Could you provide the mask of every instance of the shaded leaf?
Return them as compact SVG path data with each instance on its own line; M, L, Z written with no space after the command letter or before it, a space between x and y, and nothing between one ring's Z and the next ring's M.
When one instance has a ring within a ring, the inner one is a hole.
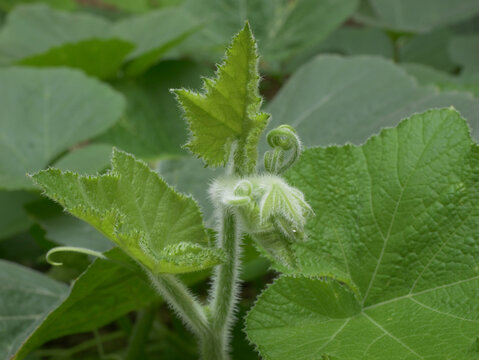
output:
M49 278L45 275L14 263L0 259L0 327L2 335L0 338L0 352L2 355L2 359L9 359L14 356L20 347L32 332L41 324L51 311L61 303L65 297L68 291L66 286Z
M456 76L448 74L420 64L407 63L400 66L407 71L411 75L422 85L434 85L445 91L463 91L472 93L475 97L479 97L479 76L475 82L473 78L464 76Z
M463 66L467 71L479 73L479 34L474 34L470 35L466 35L456 36L451 39L450 45L449 49L451 58L459 64Z
M169 50L182 41L192 33L197 30L201 22L191 16L180 8L169 8L152 11L144 15L132 17L118 22L114 25L111 31L112 36L120 37L136 44L136 48L127 58L128 62L126 66L125 73L130 76L135 76L140 74L159 61L162 56Z
M423 64L445 71L453 71L457 66L450 56L448 49L451 36L450 31L443 29L411 37L402 37L397 41L398 47L398 58L400 62L411 62Z
M293 126L306 146L352 143L359 144L363 142L373 133L377 132L383 127L396 125L400 119L414 113L437 107L455 106L470 123L473 136L479 138L479 102L469 94L441 92L436 88L418 86L416 81L398 66L384 59L365 56L345 58L325 55L314 59L297 71L280 91L266 109L272 114L272 120L269 125L272 128L282 124L289 124Z
M362 0L359 11L356 15L357 19L367 24L383 27L389 29L400 31L417 32L426 32L439 27L456 23L470 18L479 13L479 3L474 0L462 0L459 7L455 0L424 0L420 1L412 0L396 0L392 1L372 0Z
M27 230L33 223L32 219L29 216L24 207L25 204L36 199L36 195L23 191L0 191L0 239L6 238Z
M119 118L124 108L124 101L122 97L107 86L85 76L77 71L65 69L49 69L9 68L0 70L0 107L2 111L0 117L0 188L9 189L34 188L32 182L24 175L28 172L34 172L43 168L68 148L103 132ZM26 99L30 99L27 106L20 106Z
M58 168L61 170L68 170L83 174L87 174L100 173L110 166L110 159L112 151L112 146L103 144L92 144L72 151L67 154L54 163L54 167Z
M93 38L105 38L110 31L111 23L104 19L96 16L80 13L72 13L55 10L43 4L36 4L28 6L18 6L8 15L6 23L0 32L0 55L7 56L12 61L18 61L25 58L44 53L51 49L70 43L77 43L81 41Z
M187 40L188 49L193 55L204 54L207 58L212 52L221 53L231 37L241 28L246 20L250 22L253 32L257 38L262 57L262 64L267 70L278 71L282 62L301 52L315 46L338 27L355 11L358 1L354 0L345 0L341 1L325 0L318 2L314 0L291 1L287 0L276 0L272 1L252 0L243 1L229 0L208 0L199 2L194 0L189 0L185 5L186 9L193 15L203 20L210 20L204 30Z
M165 61L152 68L144 74L133 79L126 79L113 82L114 87L123 94L127 101L126 113L113 127L95 140L101 143L109 143L143 158L152 159L168 155L185 154L180 145L186 143L187 133L177 104L170 92L170 88L187 87L200 87L200 75L207 75L212 72L210 68L190 61L182 60L180 61Z
M29 352L46 342L67 335L91 331L105 325L131 311L143 308L155 300L157 296L139 267L126 255L116 248L107 253L110 260L96 260L73 284L69 292L61 303L56 306L28 336L27 340L16 354L15 360L23 359Z
M50 48L47 52L22 59L16 64L23 65L41 67L58 67L63 66L81 69L87 74L93 76L104 79L115 77L128 53L134 48L134 45L126 41L118 39L91 39Z

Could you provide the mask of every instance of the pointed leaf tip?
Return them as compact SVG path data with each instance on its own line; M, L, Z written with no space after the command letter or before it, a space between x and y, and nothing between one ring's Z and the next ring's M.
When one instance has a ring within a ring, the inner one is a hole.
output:
M267 123L269 115L260 112L262 100L259 94L258 89L260 78L257 67L258 57L255 40L247 22L244 27L233 39L227 50L224 62L218 66L215 78L204 78L203 92L195 92L184 89L173 90L187 120L191 136L185 147L197 156L203 159L207 166L215 167L225 165L230 157L230 152L234 149L234 155L235 165L240 173L251 173L256 166L257 154L257 146L259 138Z

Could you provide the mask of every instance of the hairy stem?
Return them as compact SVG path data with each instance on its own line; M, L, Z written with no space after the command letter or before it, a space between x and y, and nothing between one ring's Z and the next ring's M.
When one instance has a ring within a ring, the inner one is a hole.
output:
M234 311L238 296L239 286L239 273L241 249L241 234L235 214L230 209L222 208L222 217L218 237L219 246L223 249L226 255L226 261L217 267L216 271L213 278L213 286L210 299L209 330L202 339L201 350L203 360L224 360L229 359L228 351L230 334L230 329L234 316Z
M204 334L208 333L208 326L205 312L202 306L184 284L173 275L165 274L154 275L149 272L148 273L154 286L159 293L167 302L170 306L199 339L203 338Z
M129 340L127 353L125 359L126 360L131 360L140 359L145 357L145 349L148 339L149 334L154 320L154 316L156 311L156 306L153 305L138 313L138 318L136 322L132 332Z

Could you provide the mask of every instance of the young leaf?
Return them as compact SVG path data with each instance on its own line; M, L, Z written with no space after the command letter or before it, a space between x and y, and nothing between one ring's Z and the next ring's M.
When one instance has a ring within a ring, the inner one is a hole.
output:
M471 141L468 126L456 111L448 109L426 111L402 122L397 128L388 129L369 139L365 145L309 149L287 174L288 181L302 191L316 214L306 225L307 241L293 244L300 272L279 279L262 295L247 319L247 334L259 348L264 359L309 359L327 355L339 359L436 359L477 359L476 341L479 330L479 301L477 297L479 282L479 268L476 261L479 256L479 147ZM333 298L336 308L323 303ZM339 279L325 282L324 277Z
M203 160L209 166L215 167L226 164L234 147L234 154L235 166L238 172L247 174L253 172L256 166L257 150L257 144L269 118L268 114L259 112L262 100L258 93L259 76L257 68L258 57L256 48L256 44L248 24L235 36L228 50L224 63L218 67L217 76L213 79L204 79L204 93L197 93L183 89L175 90L179 102L184 110L191 132L191 138L186 147Z
M33 175L33 180L45 190L46 195L59 202L67 211L91 224L131 256L155 273L180 273L200 270L220 263L223 255L219 250L209 247L209 240L203 224L198 206L192 198L178 194L144 163L121 151L114 150L112 157L112 172L95 177L79 175L71 172L62 172L57 169L49 169Z

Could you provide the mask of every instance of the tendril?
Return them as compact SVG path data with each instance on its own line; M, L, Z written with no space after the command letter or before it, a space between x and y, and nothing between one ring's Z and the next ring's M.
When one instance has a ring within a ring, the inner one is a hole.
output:
M51 257L52 254L62 252L69 252L85 254L94 256L101 259L107 259L107 257L105 256L100 252L93 250L85 248L77 247L63 246L59 246L61 247L56 247L49 250L46 255L46 259L48 263L54 266L61 266L64 264L61 262L57 262L52 260Z
M267 139L268 143L273 149L264 153L264 166L269 173L280 174L289 168L298 158L301 152L301 142L294 128L288 125L282 125L268 132Z

